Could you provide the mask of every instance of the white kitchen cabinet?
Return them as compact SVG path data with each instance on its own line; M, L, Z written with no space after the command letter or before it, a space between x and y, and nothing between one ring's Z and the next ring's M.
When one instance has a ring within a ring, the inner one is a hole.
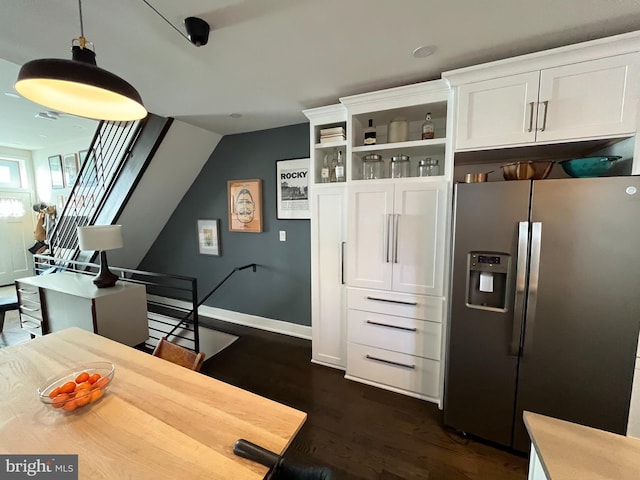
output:
M466 150L530 144L585 140L595 138L631 136L635 134L637 105L640 91L640 53L629 53L514 74L460 85L457 94L458 103L457 112L456 150Z
M344 261L346 233L344 222L346 215L346 193L344 185L337 184L312 189L311 200L311 269L313 273L311 278L312 298L312 362L344 369L346 364L346 294Z
M310 171L309 180L311 251L311 290L312 362L344 370L346 363L346 296L345 273L346 209L346 183L321 183L321 171L325 154L332 155L339 149L346 151L346 140L339 140L328 143L321 142L320 133L322 129L341 127L346 130L346 111L343 105L338 104L303 111L310 121Z
M421 181L398 181L355 185L349 189L348 238L348 286L436 296L443 295L444 258L448 189L447 183L442 181L425 182Z
M528 474L527 480L549 480L544 470L540 459L536 449L535 445L531 444L530 458Z

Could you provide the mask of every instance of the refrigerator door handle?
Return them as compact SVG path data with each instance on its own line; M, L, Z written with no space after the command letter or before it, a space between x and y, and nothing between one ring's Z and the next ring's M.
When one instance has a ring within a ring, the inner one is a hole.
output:
M519 356L519 349L523 316L525 296L528 239L529 227L529 222L519 222L516 271L516 280L512 327L512 336L510 348L510 355L515 356Z
M536 314L536 308L538 291L541 248L541 240L542 222L532 222L531 252L530 265L529 282L526 317L526 326L524 342L522 354L523 358L530 351L533 340L533 331Z

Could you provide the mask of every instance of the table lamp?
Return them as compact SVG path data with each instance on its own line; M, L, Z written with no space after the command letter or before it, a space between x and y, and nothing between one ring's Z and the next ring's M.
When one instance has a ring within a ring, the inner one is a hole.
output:
M108 267L106 251L121 248L123 247L122 225L91 225L93 226L77 227L79 246L80 250L89 251L100 251L100 271L92 282L99 288L113 287L119 277L111 272Z

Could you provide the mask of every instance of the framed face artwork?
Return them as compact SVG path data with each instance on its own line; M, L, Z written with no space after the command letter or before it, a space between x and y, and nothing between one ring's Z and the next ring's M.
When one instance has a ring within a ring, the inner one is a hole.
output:
M236 232L248 232L257 233L262 232L262 179L251 179L249 180L232 180L228 181L228 201L229 231Z

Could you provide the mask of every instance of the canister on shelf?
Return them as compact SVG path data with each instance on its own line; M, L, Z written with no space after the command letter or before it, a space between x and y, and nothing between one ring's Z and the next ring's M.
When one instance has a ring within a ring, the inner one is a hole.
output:
M362 162L362 179L367 180L384 178L384 163L382 159L381 155L375 154L368 154L363 157Z
M429 156L424 159L419 161L418 166L418 177L432 176L439 175L439 169L438 160L430 158Z
M410 176L410 166L409 157L406 155L396 155L391 157L390 168L390 178L402 178Z
M408 124L407 120L401 117L396 117L389 123L387 139L388 143L399 142L403 142L408 140Z

